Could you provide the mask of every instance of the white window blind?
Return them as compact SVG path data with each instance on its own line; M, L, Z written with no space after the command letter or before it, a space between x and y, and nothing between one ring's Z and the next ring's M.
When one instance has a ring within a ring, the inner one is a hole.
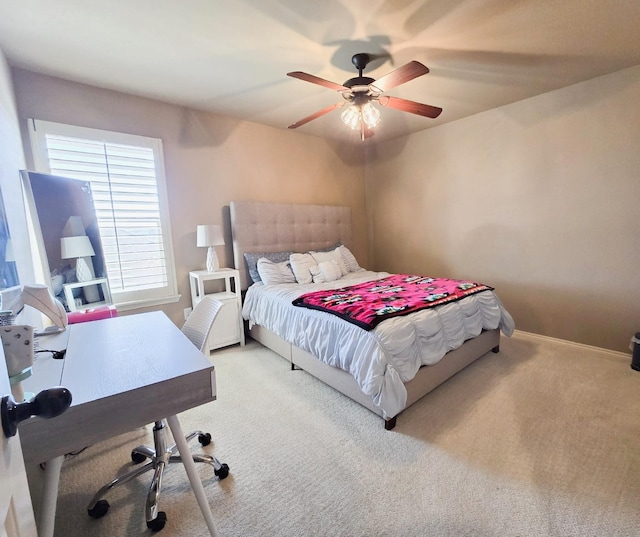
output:
M39 159L34 148L34 160L39 171L90 182L105 260L107 276L114 301L120 303L154 300L175 295L176 289L168 217L164 196L164 184L161 140L33 120L31 126Z

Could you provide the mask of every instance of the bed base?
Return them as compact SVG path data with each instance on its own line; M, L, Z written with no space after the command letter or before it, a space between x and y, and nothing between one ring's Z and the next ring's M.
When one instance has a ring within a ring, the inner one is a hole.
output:
M363 393L355 380L349 373L326 364L320 361L307 351L297 348L263 327L255 325L248 331L251 337L289 361L292 369L302 369L383 418L382 412L373 402L371 397ZM477 337L467 341L459 348L449 352L443 359L434 365L421 367L413 379L405 384L407 391L407 408L467 366L490 351L499 352L500 334L499 329L484 331ZM384 419L385 430L390 430L395 427L398 415Z

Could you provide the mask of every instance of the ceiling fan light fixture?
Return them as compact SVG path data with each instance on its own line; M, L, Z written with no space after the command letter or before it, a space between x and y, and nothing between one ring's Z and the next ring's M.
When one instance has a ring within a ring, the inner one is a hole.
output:
M349 105L341 114L341 118L344 123L352 129L358 129L360 124L360 111L358 105Z
M361 109L362 119L368 128L372 128L378 124L380 120L380 111L370 102L363 105Z
M362 122L369 128L372 128L378 124L380 120L380 111L371 103L369 102L362 105L356 104L352 104L343 111L341 115L342 121L353 130L360 129Z

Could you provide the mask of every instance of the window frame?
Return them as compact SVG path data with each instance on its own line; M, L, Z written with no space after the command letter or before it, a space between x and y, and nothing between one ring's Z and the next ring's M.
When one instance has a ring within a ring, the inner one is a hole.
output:
M33 162L36 172L52 174L49 159L46 140L46 134L58 135L103 142L148 148L153 151L160 216L160 227L162 232L167 282L166 286L141 290L118 292L111 291L113 301L117 308L123 311L156 305L177 302L180 298L178 291L173 243L172 238L162 143L162 139L87 127L78 126L29 118L28 123Z

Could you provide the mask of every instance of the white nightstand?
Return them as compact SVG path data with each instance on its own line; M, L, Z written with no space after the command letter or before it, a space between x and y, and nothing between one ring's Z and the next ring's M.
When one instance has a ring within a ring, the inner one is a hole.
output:
M224 303L213 325L208 341L209 351L222 347L238 343L245 345L244 326L241 314L241 297L239 275L239 270L228 268L221 268L213 273L205 270L190 271L189 275L192 303L192 308L196 306L205 295L212 295ZM224 279L224 291L207 292L205 288L205 282Z
M93 280L81 282L77 282L63 285L63 287L68 308L70 312L112 304L112 300L108 283L107 278L99 278ZM98 302L87 303L77 306L73 296L73 290L80 288L84 288L92 285L98 285L101 287L102 297L104 299Z

